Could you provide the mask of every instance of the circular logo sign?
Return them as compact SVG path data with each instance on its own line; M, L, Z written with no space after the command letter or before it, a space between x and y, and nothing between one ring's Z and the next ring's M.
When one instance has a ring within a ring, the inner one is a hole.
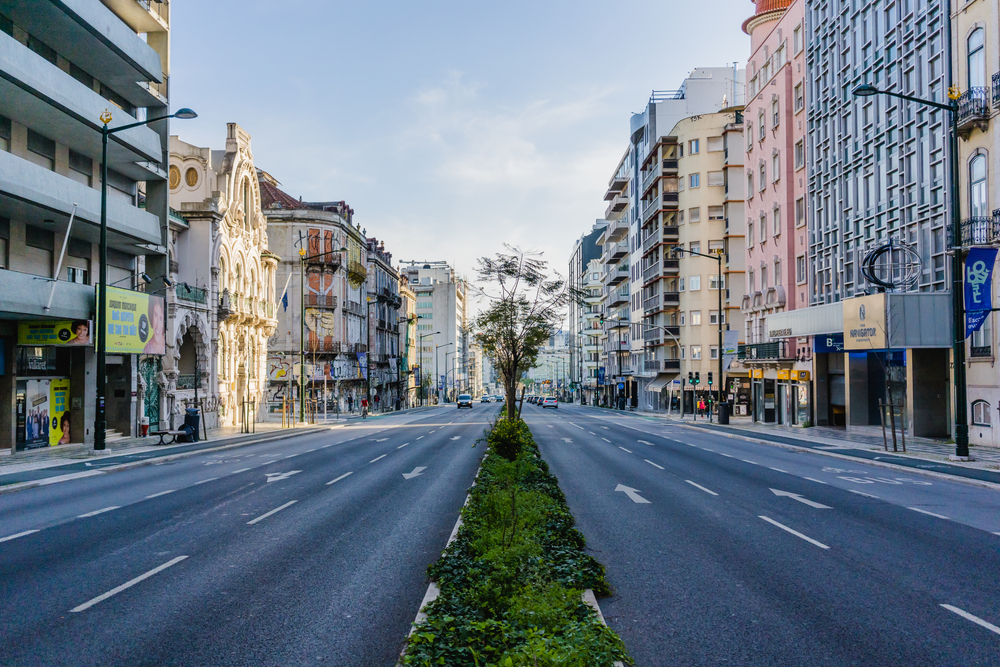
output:
M866 317L865 307L862 303L859 308L859 320L864 321Z
M60 328L57 334L58 339L63 342L68 342L72 336L72 332L67 328Z
M145 343L149 336L149 322L147 316L144 314L140 316L138 323L138 335L141 342Z

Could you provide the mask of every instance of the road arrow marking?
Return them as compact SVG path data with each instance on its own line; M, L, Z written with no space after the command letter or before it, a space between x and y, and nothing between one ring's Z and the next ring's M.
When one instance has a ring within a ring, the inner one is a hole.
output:
M788 497L814 508L825 509L831 509L831 507L822 504L802 497L801 495L771 488L770 490L777 496L782 497Z
M563 441L567 443L572 443L573 441L572 439L568 438L562 438Z
M408 480L418 476L422 475L422 471L426 470L426 467L415 467L411 473L403 473L403 477Z
M625 486L619 483L614 491L619 492L624 492L635 504L651 504L651 501L643 498L639 495L639 490Z
M650 446L654 446L653 443L643 440L638 440L638 443L643 444Z
M266 473L267 481L269 483L286 479L293 475L301 472L300 470L296 470L283 473Z
M387 440L390 438L382 438L378 439L374 439L375 442L382 442Z

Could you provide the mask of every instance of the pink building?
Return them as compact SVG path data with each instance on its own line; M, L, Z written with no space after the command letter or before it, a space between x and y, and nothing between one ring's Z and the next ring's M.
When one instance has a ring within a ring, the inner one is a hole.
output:
M754 394L752 415L759 421L793 424L810 421L811 394L809 381L812 355L810 338L788 338L785 332L767 327L768 315L807 306L808 266L806 215L806 139L804 13L805 0L755 0L756 13L742 25L751 38L751 56L747 65L747 102L745 110L746 190L746 268L747 294L742 303L747 344L740 349L739 359L751 372Z

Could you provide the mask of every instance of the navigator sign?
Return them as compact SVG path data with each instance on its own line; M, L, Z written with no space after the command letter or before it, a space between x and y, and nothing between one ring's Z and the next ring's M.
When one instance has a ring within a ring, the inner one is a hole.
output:
M843 324L844 328L843 337L845 350L878 350L886 348L885 325L885 294L874 294L843 301Z

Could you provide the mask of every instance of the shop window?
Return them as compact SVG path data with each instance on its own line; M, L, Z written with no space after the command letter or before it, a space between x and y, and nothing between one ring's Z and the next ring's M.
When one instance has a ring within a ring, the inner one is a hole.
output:
M990 404L984 400L974 401L972 408L972 417L973 425L991 427L991 419Z

